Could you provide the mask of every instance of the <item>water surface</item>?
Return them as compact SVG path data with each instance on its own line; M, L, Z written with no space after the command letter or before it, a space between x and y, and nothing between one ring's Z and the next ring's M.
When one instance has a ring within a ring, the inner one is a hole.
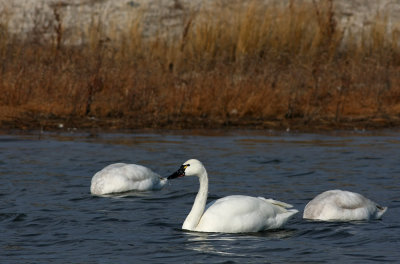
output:
M336 134L329 135L255 132L242 132L228 133L148 133L91 135L74 133L30 135L0 135L0 263L256 263L352 263L397 262L400 258L400 183L400 136L392 131L379 134L358 133ZM247 234L221 234L186 232L181 230L181 225L192 204L198 188L197 180L189 177L172 181L161 191L131 193L109 197L93 197L89 191L91 176L106 165L117 162L137 163L151 168L163 176L172 173L188 158L196 158L204 162L210 178L209 201L232 194L239 194L274 198L294 205L300 212L281 230ZM341 223L314 222L302 220L302 212L306 203L321 191L338 188L358 192L389 208L382 220Z

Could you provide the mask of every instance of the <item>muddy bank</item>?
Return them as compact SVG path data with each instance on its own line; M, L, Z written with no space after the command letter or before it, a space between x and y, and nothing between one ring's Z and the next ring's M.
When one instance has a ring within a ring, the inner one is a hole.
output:
M124 131L149 129L156 130L207 129L239 129L262 130L285 131L310 132L335 131L337 130L352 131L365 131L400 128L400 116L372 117L359 117L342 119L338 121L326 118L321 118L317 120L306 120L298 118L288 119L274 119L268 120L244 118L242 119L233 117L224 119L200 117L174 117L163 119L159 119L148 116L143 116L132 118L117 118L75 117L51 117L37 116L30 114L21 114L23 115L11 118L7 118L0 120L0 129L4 131L14 130L31 131L39 130L44 131L92 131L103 132Z

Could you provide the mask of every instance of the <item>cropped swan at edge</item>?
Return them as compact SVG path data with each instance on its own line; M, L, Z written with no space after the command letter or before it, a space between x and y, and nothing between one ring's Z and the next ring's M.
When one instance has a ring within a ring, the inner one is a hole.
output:
M202 232L217 232L232 233L255 232L271 229L276 229L282 227L299 210L293 209L287 209L293 206L279 201L257 197L238 195L234 195L225 197L212 202L206 206L208 191L208 178L206 170L202 163L195 159L190 159L183 164L177 171L167 178L172 179L187 176L198 176L200 184L199 190L191 210L182 225L182 229L186 230Z
M305 206L303 217L305 219L328 221L352 221L359 220L380 219L387 209L387 207L383 207L379 205L360 194L352 192L340 190L329 190L318 195Z
M141 165L120 163L116 163L107 166L98 172L92 177L90 190L92 194L100 195L125 192L135 190L141 191L161 189L166 183L167 179L161 177L150 169Z

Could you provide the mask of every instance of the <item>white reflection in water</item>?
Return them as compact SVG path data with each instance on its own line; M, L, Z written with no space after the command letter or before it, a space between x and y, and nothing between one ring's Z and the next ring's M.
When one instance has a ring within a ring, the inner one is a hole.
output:
M185 232L187 239L186 248L198 252L211 254L215 254L223 256L248 257L249 256L247 250L252 250L254 246L260 243L260 238L262 238L266 241L277 241L294 237L298 230L291 229L281 230L277 230L254 233L225 234L219 233L188 232ZM273 250L272 248L267 250Z
M233 253L232 251L233 247L230 245L233 243L226 243L229 242L234 242L238 239L236 237L220 236L215 234L196 232L187 232L188 237L187 249L203 253L214 254L225 256L230 256L245 257L246 255L238 253ZM217 243L219 247L223 247L223 249L217 249L216 246Z

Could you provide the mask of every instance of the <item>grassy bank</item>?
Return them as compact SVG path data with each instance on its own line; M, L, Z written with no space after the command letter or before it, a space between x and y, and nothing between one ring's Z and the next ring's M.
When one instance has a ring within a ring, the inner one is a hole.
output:
M400 30L395 28L389 31L384 14L377 15L370 27L357 36L346 35L346 29L338 27L334 17L333 1L325 0L306 3L295 1L285 7L259 5L257 2L244 6L238 2L227 7L219 7L188 13L182 33L167 36L163 31L151 38L144 37L141 16L133 18L125 33L116 40L96 16L84 31L83 44L76 46L66 45L62 17L54 6L54 17L42 18L26 38L22 39L8 32L7 15L0 15L0 124L2 128L53 128L58 126L83 128L96 127L113 129L130 128L168 128L235 127L318 129L387 127L400 125Z

